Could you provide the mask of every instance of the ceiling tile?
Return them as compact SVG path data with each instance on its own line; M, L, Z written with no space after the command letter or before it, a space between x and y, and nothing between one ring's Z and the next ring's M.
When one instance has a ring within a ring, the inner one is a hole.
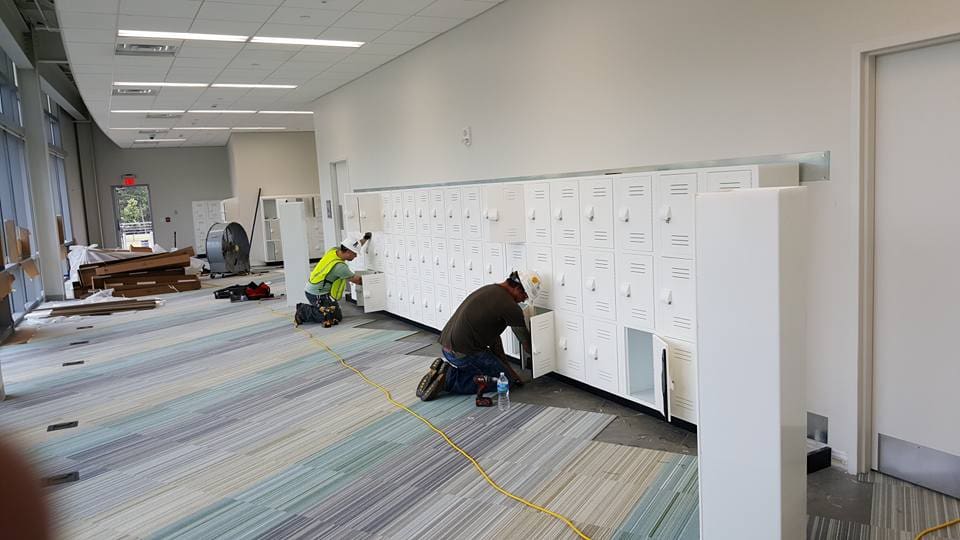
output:
M102 43L114 44L116 39L116 33L111 29L94 29L72 28L63 28L62 31L63 38L65 42Z
M354 49L340 48L307 47L297 53L289 60L290 62L307 63L332 64L354 53ZM366 47L365 44L359 51Z
M277 8L272 5L261 5L228 3L206 0L203 4L198 13L197 18L208 19L215 19L237 21L260 22L266 21Z
M253 69L229 69L223 71L217 78L215 82L222 83L261 83L273 70L269 69L265 70ZM219 90L226 92L236 92L243 89L219 88Z
M385 33L376 39L376 42L381 43L408 45L418 45L423 43L436 36L436 33L413 32L401 31L391 31Z
M334 24L334 28L376 29L374 30L387 30L393 28L408 17L404 15L350 12L345 15Z
M339 40L368 42L374 40L383 34L383 30L362 29L342 28L332 27L322 33L319 37L323 39Z
M130 15L119 15L119 29L130 30L164 31L177 32L188 32L194 19L188 18L172 18L148 16Z
M443 33L460 24L466 19L459 18L433 17L413 16L397 26L394 30L422 32Z
M324 9L336 10L345 12L354 8L361 0L326 0L322 5L320 0L286 0L283 4L284 7L297 7L316 8L320 3Z
M258 62L266 64L280 64L287 61L297 53L287 50L275 50L277 49L263 50L254 49L248 50L245 49L234 58L234 61L249 62Z
M403 44L393 44L373 42L374 43L367 43L358 49L358 52L382 54L388 54L396 56L400 55L410 50L415 47L415 45Z
M120 0L120 13L128 15L141 15L165 17L186 18L194 18L202 2L199 0L164 0L161 2L154 0Z
M185 82L208 83L212 81L218 73L222 71L224 67L215 68L203 67L177 67L175 63L167 74L165 80L169 82Z
M416 13L433 3L434 0L364 0L353 9L359 12L368 12L388 14L394 14L411 15Z
M107 61L114 56L114 48L112 44L96 43L74 43L67 51L71 63L84 64L92 64Z
M256 33L257 36L273 37L316 38L327 26L318 27L305 25L295 25L271 23L266 23ZM275 50L277 45L270 44L260 44Z
M114 75L116 81L122 81L145 82L163 80L167 73L167 69L155 70L149 70L133 66L115 66Z
M244 44L238 43L192 42L184 42L177 54L178 58L184 57L197 58L232 58L244 48Z
M168 70L173 63L174 57L148 57L119 55L113 57L114 66L119 68L130 67L146 71L154 71L164 73Z
M112 13L116 13L118 8L118 0L70 0L70 1L57 3L57 8L58 14L65 12L81 12L107 14Z
M479 2L467 0L438 0L418 14L424 16L429 16L459 18L467 19L475 16L487 10L494 5L484 2Z
M137 109L149 109L153 108L154 96L112 96L110 104L112 110Z
M278 6L282 4L284 0L219 0L226 3L247 4L256 5L271 6Z
M112 75L114 68L112 64L79 64L71 63L70 67L74 75L88 75L101 74L112 77Z
M209 70L222 70L228 64L230 60L226 58L202 58L180 57L176 57L171 70L187 68L201 68Z
M257 32L261 24L258 22L236 21L205 19L197 19L193 21L190 30L191 32L250 36Z
M323 9L298 8L290 7L280 7L267 21L268 24L282 24L301 25L317 27L325 27L331 25L346 13L343 11L339 11Z
M86 13L84 12L58 11L58 19L62 27L70 28L104 29L112 31L116 31L116 20L114 17L106 16L102 13Z

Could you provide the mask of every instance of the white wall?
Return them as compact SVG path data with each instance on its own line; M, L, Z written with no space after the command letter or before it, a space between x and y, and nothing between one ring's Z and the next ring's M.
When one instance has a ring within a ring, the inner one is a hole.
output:
M233 133L228 141L227 150L229 155L230 181L233 195L237 200L235 208L237 216L249 235L255 209L258 188L263 187L263 196L309 194L318 192L318 173L313 132L291 132L287 133ZM262 223L258 223L252 239L251 264L263 264L263 246Z
M856 468L857 386L858 185L854 176L854 46L859 43L937 29L960 16L960 3L943 0L790 1L786 0L692 0L687 2L540 0L510 0L314 103L317 147L324 198L329 198L329 162L347 158L354 188L529 175L772 154L828 150L832 152L831 181L810 184L810 220L806 228L814 248L809 260L808 409L829 417L831 446L850 457L850 470ZM471 125L474 144L468 148L459 143L460 128Z
M176 230L178 248L195 244L192 216L192 200L218 200L230 197L230 182L226 147L159 148L123 149L117 146L98 129L94 128L95 161L99 188L99 200L105 246L115 247L117 242L111 186L120 185L122 174L133 174L137 176L137 183L149 185L156 243L168 248L172 247L174 234ZM165 222L166 217L172 218L170 223Z

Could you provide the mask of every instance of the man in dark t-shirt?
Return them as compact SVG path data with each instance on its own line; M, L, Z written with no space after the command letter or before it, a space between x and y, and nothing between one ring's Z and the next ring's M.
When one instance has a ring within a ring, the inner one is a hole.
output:
M440 343L443 349L443 358L436 359L418 385L416 393L424 402L433 399L442 391L461 394L472 394L485 388L493 388L500 372L508 373L514 385L522 382L510 366L504 353L500 336L508 326L512 328L526 351L530 348L530 338L524 313L519 304L526 301L532 302L540 291L540 279L536 272L524 271L512 272L504 282L482 286L469 295L450 318L440 335Z

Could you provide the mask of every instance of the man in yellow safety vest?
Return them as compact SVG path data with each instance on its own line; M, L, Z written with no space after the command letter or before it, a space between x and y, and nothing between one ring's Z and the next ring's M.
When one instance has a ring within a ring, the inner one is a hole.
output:
M348 282L362 284L362 277L354 273L346 263L355 259L363 245L370 237L369 233L363 236L349 232L340 245L329 249L312 270L305 288L305 296L309 303L298 303L294 321L297 326L305 322L321 322L326 328L338 323L343 318L339 303Z

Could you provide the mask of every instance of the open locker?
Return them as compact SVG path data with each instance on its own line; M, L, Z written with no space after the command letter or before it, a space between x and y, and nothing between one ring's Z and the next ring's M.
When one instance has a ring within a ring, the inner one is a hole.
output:
M670 347L664 339L650 332L621 326L625 353L624 361L625 365L626 397L659 412L669 421L672 417L672 407L668 406L672 403L674 384L670 367Z
M387 298L387 275L382 273L369 273L362 276L363 281L361 289L362 293L364 313L369 313L388 309Z

